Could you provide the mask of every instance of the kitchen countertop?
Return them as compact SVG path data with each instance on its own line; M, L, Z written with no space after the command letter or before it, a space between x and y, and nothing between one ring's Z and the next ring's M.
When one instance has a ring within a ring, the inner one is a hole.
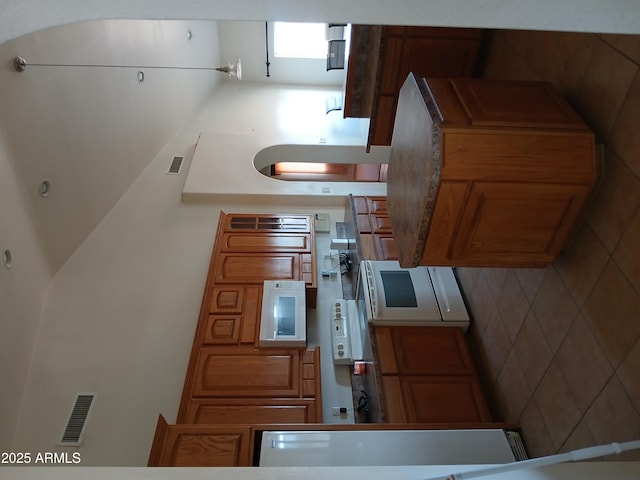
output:
M440 177L440 126L442 118L429 93L426 83L416 75L410 73L400 92L388 170L387 189L387 205L401 267L412 267L417 266L424 248Z
M360 375L351 372L351 379L353 396L354 414L357 423L381 423L385 422L383 401L376 367L377 363L371 326L366 336L363 347L365 367L365 373ZM355 207L352 196L350 194L345 214L345 221L337 225L337 238L352 238L356 240L355 245L348 252L352 262L352 269L343 276L343 293L345 299L354 299L360 261L363 257L358 231L355 227ZM363 393L367 397L367 409L362 409L358 412L358 407L362 401Z
M347 60L344 90L344 117L371 118L373 108L382 33L382 25L351 25L349 53Z

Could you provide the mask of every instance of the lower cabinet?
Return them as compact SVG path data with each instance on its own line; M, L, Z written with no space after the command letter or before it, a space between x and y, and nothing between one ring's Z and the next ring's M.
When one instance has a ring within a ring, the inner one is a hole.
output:
M459 423L490 422L491 418L481 386L476 376L453 376L419 375L417 376L390 376L383 379L382 389L385 402L385 411L387 415L387 421L393 423Z
M158 422L148 463L149 467L196 467L200 466L217 467L249 466L252 464L251 453L252 432L250 426L234 425L221 426L213 425L194 425L184 424L168 425L164 417L160 416Z
M452 327L376 327L374 331L386 420L395 423L491 422L491 416L465 337L460 329Z

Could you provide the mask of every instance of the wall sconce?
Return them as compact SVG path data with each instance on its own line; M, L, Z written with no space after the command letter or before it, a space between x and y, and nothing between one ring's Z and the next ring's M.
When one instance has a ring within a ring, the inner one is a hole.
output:
M240 81L242 77L241 60L239 58L234 64L230 63L225 67L216 68L216 70L226 73L230 77L234 76Z

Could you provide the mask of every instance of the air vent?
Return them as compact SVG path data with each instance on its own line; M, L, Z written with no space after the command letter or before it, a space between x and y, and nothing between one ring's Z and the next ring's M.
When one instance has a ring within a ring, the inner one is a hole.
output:
M505 434L516 460L520 461L529 460L524 444L520 435L517 431L505 431Z
M81 444L82 439L86 426L86 422L92 407L95 397L95 393L78 393L71 411L66 427L58 445L71 446L76 446Z
M184 157L180 156L174 156L172 160L171 164L167 172L166 173L168 174L177 175L180 173L184 159Z

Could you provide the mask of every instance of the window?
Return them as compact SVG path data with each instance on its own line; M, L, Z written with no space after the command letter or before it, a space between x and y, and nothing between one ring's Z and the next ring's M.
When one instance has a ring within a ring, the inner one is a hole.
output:
M299 58L310 58L319 59L326 58L327 54L327 41L325 35L325 23L304 23L274 22L274 54L276 57Z

